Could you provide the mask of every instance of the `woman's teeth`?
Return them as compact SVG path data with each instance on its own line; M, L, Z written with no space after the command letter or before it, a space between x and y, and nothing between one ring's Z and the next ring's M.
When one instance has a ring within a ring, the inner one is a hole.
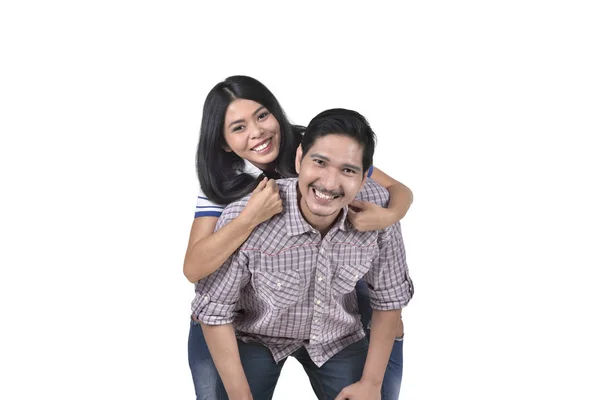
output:
M262 144L251 149L254 151L258 152L262 151L267 148L270 143L271 143L271 139L268 140Z

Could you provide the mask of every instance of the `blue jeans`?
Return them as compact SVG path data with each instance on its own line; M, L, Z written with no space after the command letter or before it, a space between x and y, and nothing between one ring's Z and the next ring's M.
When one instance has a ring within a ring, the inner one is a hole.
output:
M225 392L211 357L200 325L196 321L191 321L190 331L188 341L188 359L196 393L196 400L213 400L222 399ZM382 385L382 400L397 400L399 396L403 370L403 341L397 339L394 343ZM371 319L372 312L366 283L360 279L356 287L358 303L361 320L369 338L368 325ZM307 370L314 390L313 380ZM315 394L320 392L315 389ZM364 362L361 366L361 372L363 367ZM240 354L242 349L240 346Z
M342 389L360 380L366 358L369 343L365 337L357 342L348 346L336 354L320 367L316 366L310 358L306 349L302 347L290 355L297 359L303 367L308 377L314 392L319 400L334 400ZM254 400L271 400L282 368L287 358L282 360L278 363L275 362L269 349L258 343L245 343L238 340L240 355L245 374L248 380L252 394ZM228 397L219 397L219 400L226 400Z
M364 338L348 346L335 355L319 368L313 363L303 346L291 355L298 360L306 372L314 392L319 400L333 400L342 389L360 380L366 358L368 347L368 340ZM203 335L201 326L196 321L191 321L190 331L188 343L188 358L196 393L196 400L228 400L227 395L211 357ZM286 359L276 364L269 349L258 343L248 343L238 340L238 346L242 363L254 400L271 400L275 387Z

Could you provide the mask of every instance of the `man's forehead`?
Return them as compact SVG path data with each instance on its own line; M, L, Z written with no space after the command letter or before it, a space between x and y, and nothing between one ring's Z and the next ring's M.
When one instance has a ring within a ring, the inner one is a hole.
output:
M329 134L316 139L315 141L309 150L307 155L311 158L322 158L334 163L347 164L353 164L362 167L363 146L355 139L343 134Z
M363 146L355 139L346 135L335 133L320 137L315 140L308 153L318 150L320 152L327 150L332 155L353 155L358 153L359 157L362 157Z

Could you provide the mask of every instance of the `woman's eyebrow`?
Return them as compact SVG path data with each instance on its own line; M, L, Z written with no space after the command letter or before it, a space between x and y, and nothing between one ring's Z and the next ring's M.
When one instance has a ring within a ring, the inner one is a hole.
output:
M266 108L265 106L261 106L259 107L254 111L253 115L259 114L257 113L263 109L267 109Z
M227 126L230 127L235 124L240 123L246 121L243 119L240 119L233 121ZM252 115L255 115L263 109L267 109L266 108L265 106L261 106L255 110Z

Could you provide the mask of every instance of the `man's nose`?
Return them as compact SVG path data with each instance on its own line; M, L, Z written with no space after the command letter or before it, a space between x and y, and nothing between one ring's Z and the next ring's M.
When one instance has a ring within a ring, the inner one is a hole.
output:
M330 168L325 168L323 176L321 182L325 189L329 191L335 191L339 190L340 183L339 176L337 171Z

